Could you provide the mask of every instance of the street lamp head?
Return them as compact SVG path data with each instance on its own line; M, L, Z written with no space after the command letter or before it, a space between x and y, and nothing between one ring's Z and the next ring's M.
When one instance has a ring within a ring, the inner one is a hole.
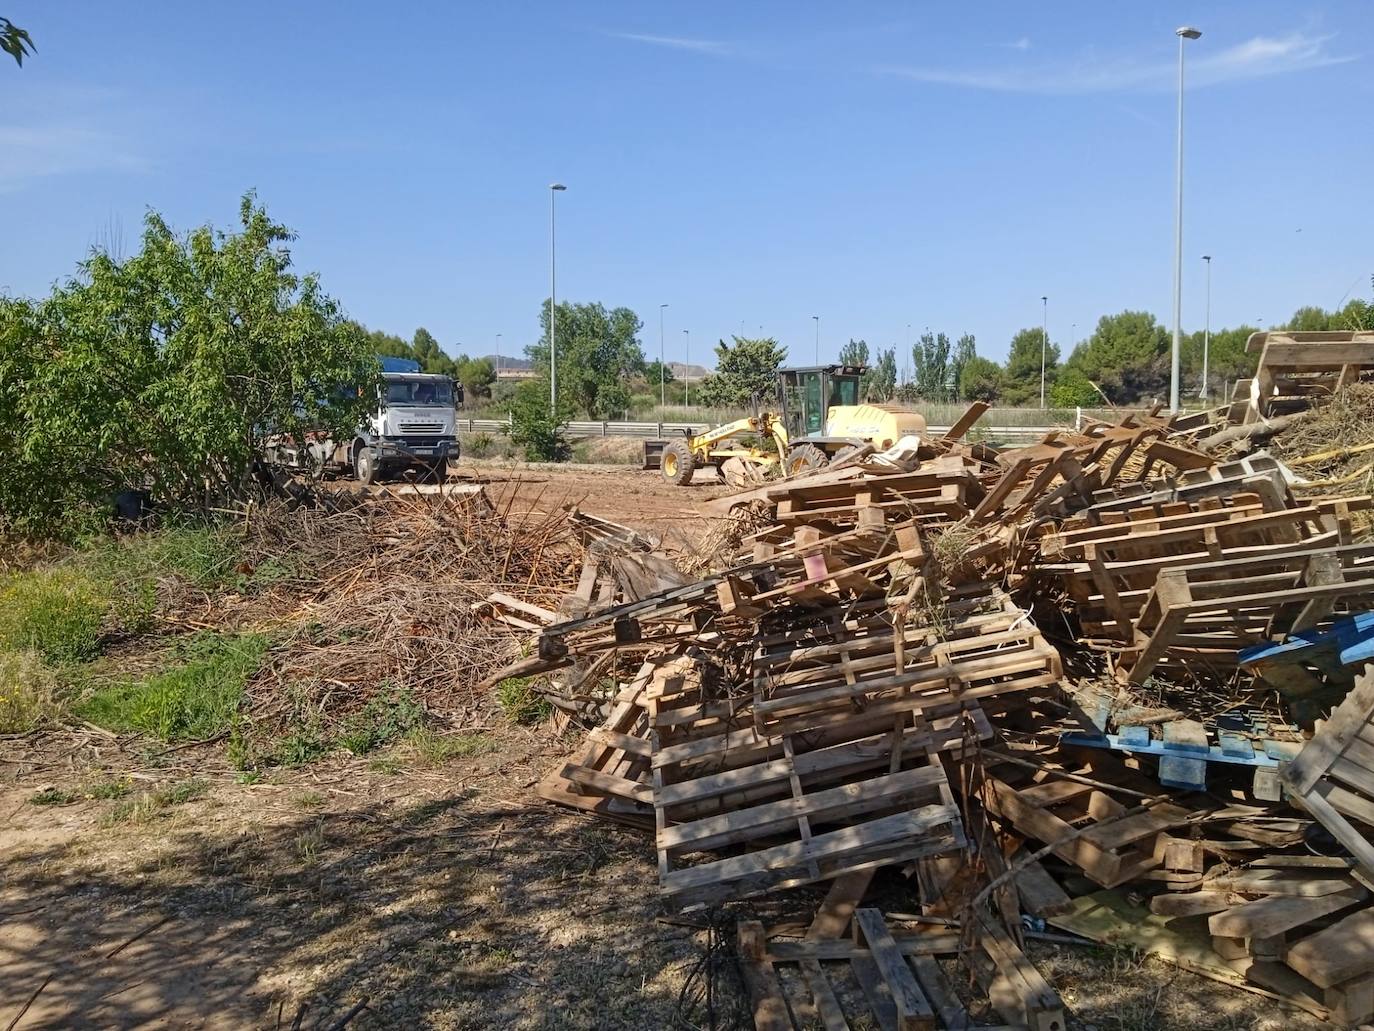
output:
M670 305L667 303L662 303L658 306L662 309L667 307Z
M1198 39L1202 34L1200 29L1188 26L1184 26L1176 29L1176 35L1184 38L1193 40Z
M1047 303L1047 296L1042 296L1042 303Z
M1208 254L1201 255L1202 260L1209 262L1212 260L1212 256Z
M558 183L552 183L548 188L554 191L564 191L568 188L564 184Z

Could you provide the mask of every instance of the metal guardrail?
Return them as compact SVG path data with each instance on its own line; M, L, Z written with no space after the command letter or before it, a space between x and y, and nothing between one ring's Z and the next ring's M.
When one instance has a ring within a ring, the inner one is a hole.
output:
M661 439L675 436L699 434L710 428L711 424L703 423L607 421L571 421L565 425L567 432L574 437L607 437L614 436L649 439ZM1061 426L978 426L979 432L997 440L1013 440L1036 439L1050 432L1067 428ZM460 432L477 433L503 433L510 424L510 419L469 419L457 419L457 428ZM948 431L949 426L930 426L927 431L937 435Z

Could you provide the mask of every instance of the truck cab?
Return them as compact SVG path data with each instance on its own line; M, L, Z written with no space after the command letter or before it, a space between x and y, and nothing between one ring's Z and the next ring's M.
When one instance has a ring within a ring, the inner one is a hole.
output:
M456 407L461 401L461 388L449 376L421 373L419 363L407 359L383 358L382 386L378 409L359 430L348 451L347 461L359 482L370 483L409 468L414 468L442 479L448 462L458 460L459 448L456 432Z

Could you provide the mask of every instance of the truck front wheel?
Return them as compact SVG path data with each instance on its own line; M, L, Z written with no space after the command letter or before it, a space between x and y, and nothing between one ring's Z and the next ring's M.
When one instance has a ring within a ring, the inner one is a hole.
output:
M371 448L363 447L358 450L355 457L355 478L361 484L369 486L375 484L379 477L379 469L375 451Z

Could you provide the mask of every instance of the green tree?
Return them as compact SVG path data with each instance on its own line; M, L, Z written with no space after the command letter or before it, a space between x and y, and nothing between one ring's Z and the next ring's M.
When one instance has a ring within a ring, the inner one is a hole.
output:
M453 376L463 385L466 399L491 397L492 386L496 380L496 373L492 359L485 357L478 358L465 358L455 363Z
M700 404L719 407L751 408L756 400L765 407L771 404L776 393L776 373L786 357L786 351L774 338L747 338L732 336L733 343L728 345L722 340L715 346L716 374L703 381L699 395Z
M1092 335L1075 348L1066 364L1094 383L1116 404L1129 403L1167 392L1170 378L1171 337L1150 312L1124 311L1116 315L1101 317Z
M79 274L38 305L7 303L0 310L2 404L14 447L6 447L10 482L46 483L45 490L15 495L6 488L0 520L42 532L70 528L70 518L95 511L111 493L128 488L149 489L156 501L169 506L211 505L243 481L271 431L299 434L311 428L348 436L375 402L379 371L368 338L321 289L316 277L290 271L289 230L271 220L250 192L242 200L239 232L225 234L207 226L178 237L156 212L146 216L140 252L123 261L99 250L79 266Z
M521 381L511 400L511 420L505 431L515 445L521 448L526 461L567 461L573 451L562 429L573 414L561 405L557 413L551 412L548 382L537 380Z
M1307 332L1314 331L1325 331L1345 328L1339 324L1337 316L1317 306L1305 306L1298 309L1288 321L1285 326L1286 330Z
M894 347L878 352L876 364L865 374L863 385L863 396L866 400L878 403L890 402L896 392L897 367Z
M958 388L961 400L991 402L997 400L1002 390L1003 373L1001 367L991 360L975 354L965 361L961 369Z
M1210 382L1210 397L1214 402L1227 399L1222 396L1226 383L1253 376L1259 354L1246 354L1246 343L1256 328L1249 326L1241 326L1231 329L1221 329L1211 334L1208 350L1208 378ZM1181 342L1181 364L1186 393L1198 393L1201 385L1204 332L1189 333Z
M627 379L645 373L645 360L638 336L643 324L633 311L625 307L608 310L600 303L561 302L557 307L557 378L560 405L564 403L592 418L604 418L625 407L628 397L624 385ZM549 371L549 305L546 300L541 311L542 339L525 350L547 387Z
M420 362L422 370L427 373L443 375L458 379L458 364L443 351L434 337L422 326L415 331L411 344L412 357Z
M963 400L964 396L960 387L963 369L972 358L976 357L976 340L972 334L963 333L955 343L950 362L948 381L952 386L954 395L950 400Z
M671 364L660 363L658 359L646 363L644 376L646 383L652 388L657 387L660 383L669 384L675 382L675 377Z
M926 401L943 401L948 397L951 389L950 376L950 341L945 333L932 334L927 330L913 347L913 380L917 394Z
M1040 401L1043 344L1044 378L1047 393L1057 374L1059 362L1059 347L1046 339L1040 326L1019 330L1011 341L1001 389L1001 399L1010 404L1017 405Z
M869 348L865 340L855 340L851 338L847 344L841 348L839 356L839 364L846 365L867 367L869 363Z
M1103 402L1097 389L1080 370L1067 364L1057 378L1049 394L1049 403L1051 407L1064 408L1099 405Z
M0 17L0 49L14 58L17 64L22 67L24 57L36 52L30 34L25 30L16 25L7 18Z

